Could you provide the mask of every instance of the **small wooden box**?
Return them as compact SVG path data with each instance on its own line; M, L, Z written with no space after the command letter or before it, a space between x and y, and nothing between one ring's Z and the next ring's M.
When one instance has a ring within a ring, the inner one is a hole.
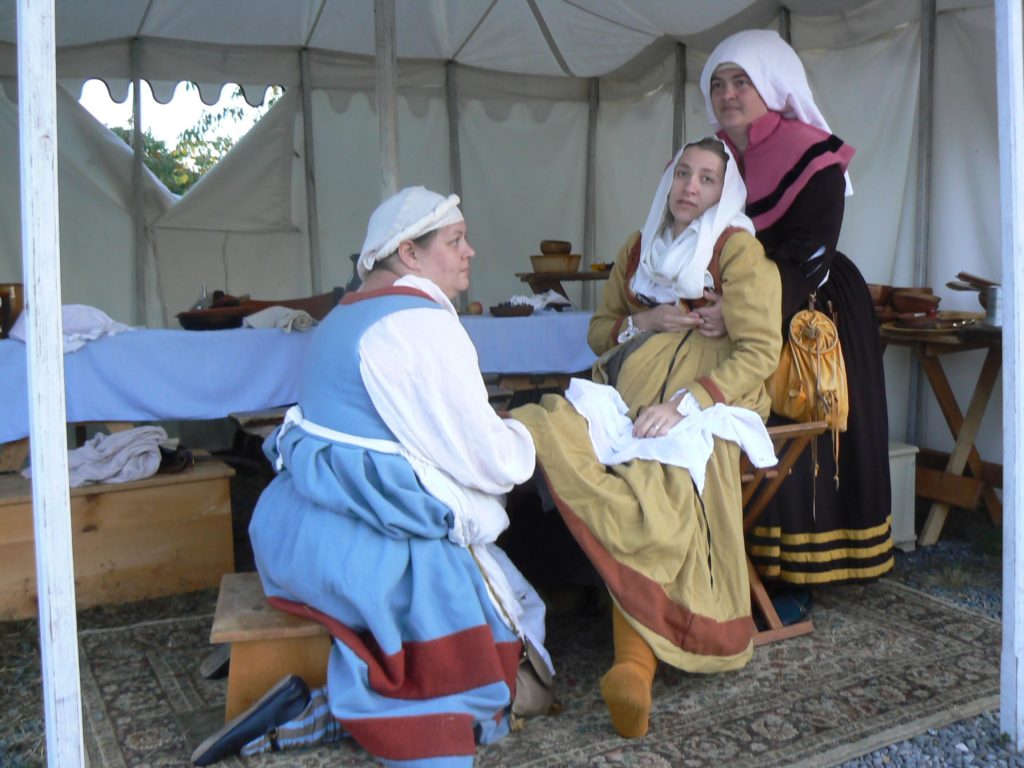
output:
M86 486L70 490L76 597L78 608L105 603L125 602L195 590L218 585L223 573L234 572L234 561L229 480L235 471L220 461L203 460L176 474L158 474L140 481ZM19 475L0 475L0 621L37 615L37 595L31 483Z

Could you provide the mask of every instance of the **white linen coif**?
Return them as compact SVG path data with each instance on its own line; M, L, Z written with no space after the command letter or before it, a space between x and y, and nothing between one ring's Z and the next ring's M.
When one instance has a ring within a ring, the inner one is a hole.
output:
M364 279L376 262L386 258L396 251L401 242L415 239L432 231L464 220L461 210L457 207L460 199L457 195L442 196L421 186L404 188L377 207L369 219L367 232L357 265L357 273Z
M678 152L664 172L654 195L641 236L641 250L639 266L631 284L634 293L648 297L659 303L673 303L679 299L701 299L705 287L712 288L713 284L707 271L718 237L727 227L738 227L754 234L753 222L743 213L746 202L746 189L735 160L725 146L729 159L725 166L722 196L718 203L710 207L677 237L673 237L671 224L664 226L669 207L669 196L677 164L685 151L686 146Z

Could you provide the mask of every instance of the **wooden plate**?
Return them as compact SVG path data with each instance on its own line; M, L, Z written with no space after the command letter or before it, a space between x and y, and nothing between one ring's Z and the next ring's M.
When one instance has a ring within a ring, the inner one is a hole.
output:
M984 320L984 313L952 311L942 311L931 315L919 313L901 314L896 317L895 323L898 327L917 329L949 331Z
M528 305L491 306L489 312L496 317L517 317L528 316L532 314L534 310L534 306Z

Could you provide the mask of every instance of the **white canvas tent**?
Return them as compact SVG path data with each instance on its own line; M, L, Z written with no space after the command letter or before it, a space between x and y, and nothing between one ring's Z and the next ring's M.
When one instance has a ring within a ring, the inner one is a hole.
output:
M949 309L975 309L973 298L942 289L960 269L1003 279L1009 294L1005 314L1015 318L1012 275L1003 272L1007 215L996 181L1013 156L996 115L1020 87L1020 2L884 0L795 0L785 5L768 0L681 4L672 0L462 0L455 2L377 1L379 8L393 6L398 101L378 93L377 29L370 0L301 0L286 5L267 0L199 3L194 0L62 1L56 4L56 76L69 85L99 76L118 94L132 78L143 78L166 97L180 79L196 81L202 93L218 93L223 82L241 83L253 95L276 83L300 97L280 103L273 112L290 110L291 146L287 130L255 132L220 169L159 219L147 221L155 258L146 243L121 243L121 274L159 275L159 283L136 291L130 312L156 325L191 303L203 279L195 270L213 270L227 291L251 292L235 278L253 270L286 276L285 294L320 290L346 282L369 213L380 198L381 176L462 192L478 257L472 291L486 303L524 289L514 278L541 237L559 237L583 245L587 260L608 260L647 210L649 191L677 141L709 132L696 81L707 51L730 31L753 26L781 26L800 52L823 111L835 131L859 150L850 171L857 194L848 203L841 245L872 282L933 284ZM919 401L910 391L909 360L892 350L886 361L893 438L903 438ZM998 400L987 414L978 444L985 459L1007 463L1006 495L1015 492L1013 434L1003 434ZM0 1L0 78L14 79L16 44L14 0ZM950 440L937 413L926 412L912 440L947 449ZM397 158L380 140L377 109L397 127ZM102 264L84 239L63 257L65 281L71 259ZM21 263L0 231L0 270ZM993 42L1007 28L1011 44L998 67ZM996 93L996 79L1010 67L1009 95ZM198 242L211 249L205 259L182 258ZM232 194L246 177L256 201ZM953 383L964 400L971 376ZM77 205L62 183L61 207ZM1006 365L1007 392L1016 368Z
M587 260L608 261L645 214L651 190L679 135L690 140L710 132L697 79L708 50L727 32L751 23L778 24L776 3L723 2L682 14L673 2L553 4L487 0L430 6L427 18L422 2L397 5L398 179L461 192L477 252L471 296L488 305L527 289L513 274L530 269L528 258L541 238L567 239L585 249ZM58 3L58 75L73 93L87 77L104 77L114 94L124 97L133 62L163 99L181 79L195 80L207 100L215 100L224 81L237 80L258 100L270 83L283 85L289 94L209 177L158 219L147 218L146 241L138 249L130 237L78 237L97 201L66 187L62 196L65 301L95 304L119 320L175 327L174 314L192 305L204 285L263 298L289 298L344 285L352 274L348 255L359 249L367 217L381 196L372 6L368 1L297 3L305 12L282 12L275 2L202 10L194 3L162 0L142 3ZM794 44L801 52L822 109L838 134L858 149L851 171L857 194L848 200L841 244L871 282L933 285L943 296L943 309L979 309L973 295L948 291L943 284L961 270L999 278L999 248L993 7L973 1L941 3L936 18L932 147L923 146L918 134L923 28L917 2L795 2L788 17ZM946 450L952 443L937 410L908 414L908 355L892 349L887 360L892 436ZM0 218L0 276L19 279L21 258L15 232ZM1002 458L996 401L980 433L981 455L994 462ZM930 223L918 233L924 209L917 167L928 156ZM7 184L2 210L17 215L16 187ZM13 168L14 142L0 145L0 161ZM953 384L967 398L972 365ZM5 24L0 2L0 40L13 40L13 25ZM591 286L572 295L579 305L592 302ZM0 42L0 77L13 78L13 67L5 70ZM130 164L121 164L122 185L130 183ZM75 129L61 126L69 142Z

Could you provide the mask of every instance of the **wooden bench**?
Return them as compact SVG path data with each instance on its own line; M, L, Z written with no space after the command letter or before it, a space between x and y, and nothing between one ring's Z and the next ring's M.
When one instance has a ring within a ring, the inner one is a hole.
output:
M212 644L229 643L231 648L225 718L225 723L246 710L280 679L289 674L301 676L311 688L325 686L328 653L331 645L330 636L322 625L275 609L267 602L258 573L224 573L221 583L210 639Z
M144 480L114 484L99 484L70 489L72 539L77 607L81 608L104 603L124 602L196 590L217 585L224 573L235 570L229 480L235 471L220 461L202 460L178 473L155 475ZM0 620L32 617L38 613L31 481L16 474L0 474Z

